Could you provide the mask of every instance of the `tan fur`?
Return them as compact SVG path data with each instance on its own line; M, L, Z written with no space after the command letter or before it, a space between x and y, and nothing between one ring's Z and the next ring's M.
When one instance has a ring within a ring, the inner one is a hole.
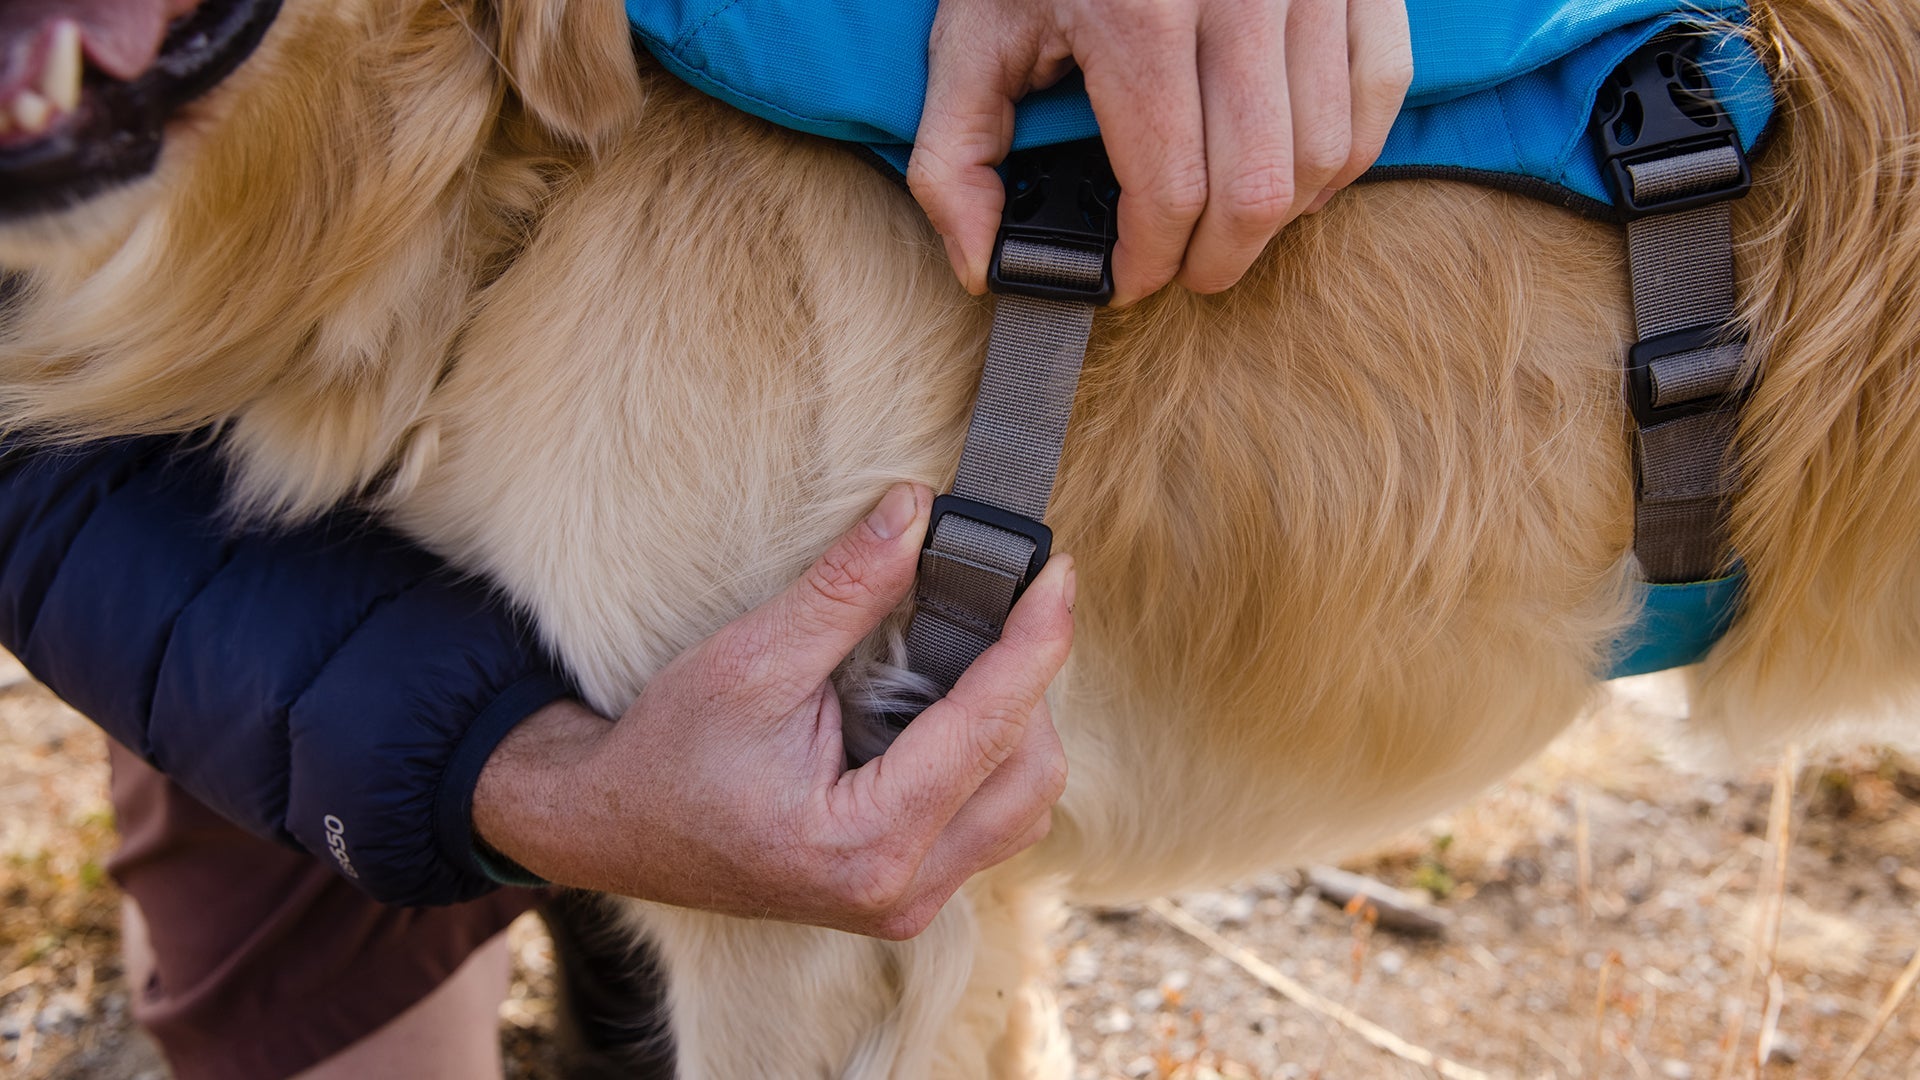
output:
M605 45L619 12L611 0L318 1L291 4L258 57L187 120L152 181L35 227L0 230L0 263L30 271L24 305L0 337L0 400L7 420L68 436L226 424L241 504L293 517L357 496L527 606L597 708L617 712L666 660L779 587L900 476L939 484L952 470L981 353L988 308L960 293L906 195L846 154L725 110ZM632 905L667 957L686 1075L1058 1075L1063 1068L1035 957L1056 899L1136 898L1346 848L1464 797L1533 753L1577 714L1630 607L1630 471L1616 365L1628 323L1620 232L1493 191L1429 182L1359 187L1280 236L1246 282L1219 298L1169 292L1098 322L1052 519L1081 568L1078 648L1053 695L1073 774L1046 843L971 885L921 940L902 945ZM1753 587L1741 624L1701 670L1698 716L1738 742L1761 743L1812 723L1912 705L1920 672L1920 189L1920 4L1794 0L1767 6L1760 32L1785 81L1782 123L1736 216L1747 319L1766 364L1742 435L1748 461L1736 532Z

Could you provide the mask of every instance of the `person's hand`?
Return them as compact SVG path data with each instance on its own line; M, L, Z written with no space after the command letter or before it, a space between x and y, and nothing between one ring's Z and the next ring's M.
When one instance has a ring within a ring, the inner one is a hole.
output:
M840 704L827 676L909 594L927 521L930 493L903 483L790 588L668 664L620 719L612 725L575 704L547 708L519 725L489 759L474 797L473 826L484 843L538 875L562 884L731 914L814 924L892 939L916 935L967 878L1042 839L1065 781L1065 760L1042 695L1064 662L1071 643L1074 576L1070 558L1055 555L1014 608L1001 640L968 669L952 692L916 718L883 755L849 772L843 755Z
M908 172L909 186L943 238L957 274L970 291L980 294L1003 203L1003 187L993 168L1008 153L1014 130L1013 102L1060 79L1077 61L1121 189L1113 303L1132 303L1176 278L1194 292L1220 292L1236 282L1279 229L1357 178L1378 157L1411 78L1412 64L1404 0L940 0L930 43L927 96Z

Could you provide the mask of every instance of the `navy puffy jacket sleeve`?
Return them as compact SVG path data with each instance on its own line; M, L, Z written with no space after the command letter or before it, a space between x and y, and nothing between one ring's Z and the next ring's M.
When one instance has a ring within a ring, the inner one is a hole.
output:
M432 557L360 518L343 515L293 532L239 532L222 517L218 456L202 444L154 437L54 450L12 445L0 452L0 641L55 692L208 806L257 835L298 845L332 863L378 900L399 904L447 903L476 897L495 886L472 851L471 798L481 767L501 738L525 716L567 692L524 626L482 583L456 577Z

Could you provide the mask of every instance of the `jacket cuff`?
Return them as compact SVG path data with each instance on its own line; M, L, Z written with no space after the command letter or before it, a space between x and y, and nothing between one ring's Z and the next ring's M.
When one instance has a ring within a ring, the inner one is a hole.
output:
M435 811L435 838L442 858L467 874L480 875L502 885L537 887L550 884L499 853L485 847L472 831L472 802L478 779L493 751L511 730L536 711L571 693L555 676L545 672L532 674L505 688L475 720L451 756L437 791Z
M302 846L332 861L376 901L402 906L456 903L492 892L499 885L473 857L470 815L473 789L487 758L509 730L537 708L567 693L524 624L500 608L488 590L471 581L451 582L432 574L374 603L289 713L292 768L286 828Z

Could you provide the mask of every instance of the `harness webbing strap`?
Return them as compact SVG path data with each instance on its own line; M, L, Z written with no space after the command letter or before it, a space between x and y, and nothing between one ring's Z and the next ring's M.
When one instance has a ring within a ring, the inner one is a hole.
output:
M1004 294L997 297L982 377L952 494L1039 522L1050 502L1095 308L1095 304ZM911 669L934 680L943 694L999 636L1038 547L1030 537L957 513L940 516L921 558L915 612L906 636ZM1009 238L1002 247L1001 275L1009 280L1090 289L1100 284L1104 258L1097 252Z
M1728 515L1739 472L1733 446L1738 420L1737 397L1744 357L1743 342L1722 339L1736 314L1730 205L1720 202L1668 214L1656 214L1628 223L1628 259L1639 347L1664 336L1693 339L1670 352L1658 353L1646 362L1647 397L1656 418L1641 416L1636 435L1635 549L1648 581L1659 583L1698 581L1714 577L1725 568L1730 550ZM1635 199L1651 203L1724 188L1740 177L1741 161L1733 148L1719 147L1628 167ZM1670 419L1657 418L1658 410L1681 410Z

